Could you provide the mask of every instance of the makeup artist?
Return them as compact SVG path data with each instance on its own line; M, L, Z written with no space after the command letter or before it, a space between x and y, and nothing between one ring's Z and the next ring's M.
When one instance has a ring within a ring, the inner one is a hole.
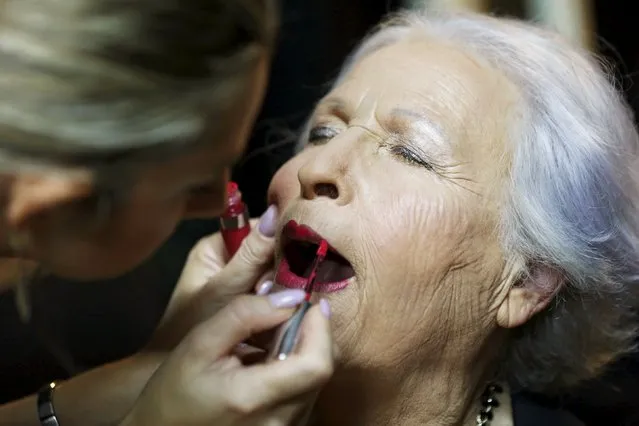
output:
M0 244L6 265L29 261L58 275L78 279L116 276L136 266L160 246L183 218L216 216L222 208L230 168L240 156L262 100L276 24L275 2L268 0L139 0L133 3L110 0L43 1L39 0L7 0L0 2L0 184L1 205ZM192 253L157 335L147 350L128 359L89 372L52 388L46 385L39 394L0 408L0 425L200 425L286 424L305 402L303 396L315 390L332 373L332 347L326 306L313 308L306 320L299 352L284 362L244 367L233 354L238 344L257 331L271 328L287 319L304 296L298 289L267 296L239 296L258 285L260 294L268 294L269 284L259 282L272 258L277 210L269 208L227 267L225 253L218 235L201 241ZM22 284L15 290L22 315L29 320L28 292ZM206 318L190 331L189 314L204 310Z

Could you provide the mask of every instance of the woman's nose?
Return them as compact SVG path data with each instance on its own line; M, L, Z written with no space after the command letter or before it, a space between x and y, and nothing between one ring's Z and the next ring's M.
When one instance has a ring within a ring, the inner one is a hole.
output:
M341 160L334 158L329 158L321 153L312 158L301 167L298 172L298 177L301 187L301 194L304 199L312 200L319 198L324 198L336 201L341 205L348 203L352 195L352 190L349 181L348 168L343 157Z

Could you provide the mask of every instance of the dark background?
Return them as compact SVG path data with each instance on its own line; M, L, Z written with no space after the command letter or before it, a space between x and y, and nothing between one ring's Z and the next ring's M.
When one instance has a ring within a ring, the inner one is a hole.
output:
M122 278L80 285L49 276L36 286L33 293L34 318L31 326L21 324L15 311L12 293L0 294L0 403L31 393L49 380L62 379L88 368L121 358L138 350L151 333L167 302L189 249L199 238L218 229L215 221L193 221L184 223L154 257L136 270ZM234 178L238 181L253 215L258 216L265 208L265 194L271 175L292 153L291 135L299 128L317 100L323 95L346 55L384 13L394 8L396 2L385 0L286 0L282 2L283 15L279 49L274 62L269 92L245 159L238 165ZM584 386L579 395L561 400L592 425L639 424L639 360L629 359L615 365L606 380ZM639 99L632 83L639 64L639 43L634 30L637 17L629 13L629 1L595 1L598 32L601 38L599 50L615 64L629 100L637 108Z

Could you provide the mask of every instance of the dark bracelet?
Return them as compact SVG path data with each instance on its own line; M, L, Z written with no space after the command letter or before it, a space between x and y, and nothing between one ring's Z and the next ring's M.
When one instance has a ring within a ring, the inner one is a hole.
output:
M56 416L52 400L53 392L56 386L56 382L52 382L45 385L38 391L37 402L38 417L42 426L61 426Z

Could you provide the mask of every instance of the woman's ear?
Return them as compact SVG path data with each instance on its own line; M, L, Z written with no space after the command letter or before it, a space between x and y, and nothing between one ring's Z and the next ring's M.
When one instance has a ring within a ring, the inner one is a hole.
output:
M6 216L7 224L10 228L24 230L30 228L30 223L34 219L57 207L68 204L89 196L93 190L91 179L74 174L69 176L51 174L47 175L19 175L13 178L7 195Z
M504 328L514 328L522 325L528 321L535 315L547 307L564 284L565 280L564 275L554 268L543 264L536 264L529 268L529 274L525 275L521 280L510 288L507 295L497 311L497 321L498 325Z

